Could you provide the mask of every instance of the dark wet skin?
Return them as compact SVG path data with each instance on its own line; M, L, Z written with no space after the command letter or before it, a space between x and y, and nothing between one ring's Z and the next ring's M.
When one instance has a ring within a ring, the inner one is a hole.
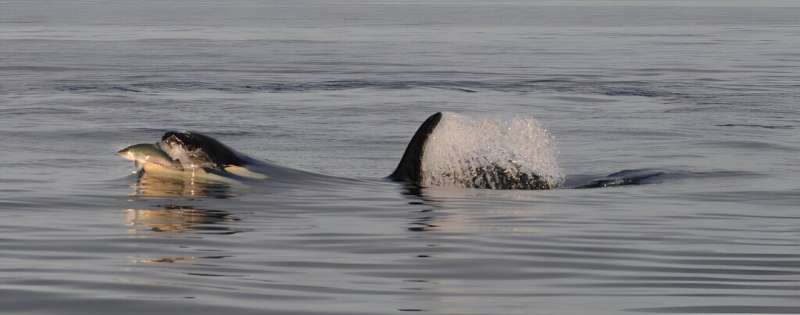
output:
M227 166L240 166L246 163L235 151L213 138L200 133L188 131L186 132L168 131L163 135L159 146L166 152L176 159L185 158L191 159L191 161L181 161L181 163L189 163L206 167L222 169ZM183 156L176 156L174 152L184 152Z

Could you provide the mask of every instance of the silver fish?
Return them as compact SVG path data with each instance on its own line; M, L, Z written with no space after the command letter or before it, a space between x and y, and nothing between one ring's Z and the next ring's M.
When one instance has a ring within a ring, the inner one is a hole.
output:
M180 170L182 167L180 163L174 160L166 153L155 144L141 143L143 144L135 144L118 151L116 155L135 162L137 168L149 163L153 163L164 167L173 168Z

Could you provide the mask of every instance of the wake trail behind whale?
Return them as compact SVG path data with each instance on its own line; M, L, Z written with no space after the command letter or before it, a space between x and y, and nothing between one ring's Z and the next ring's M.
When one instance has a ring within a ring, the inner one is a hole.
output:
M652 168L643 168L639 169L628 169L615 172L605 176L591 175L570 175L562 185L562 188L586 189L591 188L606 188L624 186L630 186L667 183L667 182L690 179L706 179L730 177L755 177L761 175L752 172L721 170L695 171Z

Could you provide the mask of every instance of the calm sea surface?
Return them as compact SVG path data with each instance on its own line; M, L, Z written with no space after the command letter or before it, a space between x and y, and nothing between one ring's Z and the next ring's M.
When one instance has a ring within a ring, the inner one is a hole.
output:
M121 1L0 0L0 314L473 314L800 313L800 4L793 1L282 1ZM472 117L535 118L557 139L558 162L569 183L625 170L654 169L663 174L642 185L544 191L499 191L440 188L411 189L383 180L394 168L417 125L435 111L450 111ZM268 181L238 187L190 187L174 183L137 184L131 163L113 155L128 144L156 141L169 128L202 131L253 157L332 177L328 179Z

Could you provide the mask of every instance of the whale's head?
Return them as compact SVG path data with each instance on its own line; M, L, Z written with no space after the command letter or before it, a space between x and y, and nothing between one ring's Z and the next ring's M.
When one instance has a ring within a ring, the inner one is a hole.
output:
M233 150L215 139L209 136L200 133L189 131L168 131L163 135L161 140L158 144L161 149L168 154L171 158L180 162L184 168L206 168L223 169L227 166L236 166L244 164L243 158Z

